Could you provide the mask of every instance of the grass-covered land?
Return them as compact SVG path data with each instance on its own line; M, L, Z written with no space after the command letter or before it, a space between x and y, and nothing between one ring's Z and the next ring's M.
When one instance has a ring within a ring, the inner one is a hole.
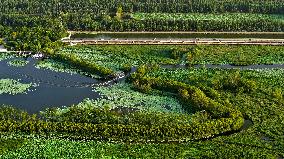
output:
M127 81L108 87L94 88L104 96L100 99L92 100L86 100L79 104L63 108L42 110L40 117L6 107L0 109L0 121L1 140L7 146L2 146L0 156L4 158L18 158L22 156L29 158L278 158L284 156L283 120L284 84L282 80L284 73L282 69L264 70L206 69L207 68L167 69L161 68L156 64L240 64L272 64L276 63L282 64L283 48L278 46L147 46L77 46L64 48L58 53L62 59L66 56L76 59L73 64L67 63L63 60L58 60L58 55L52 55L52 59L45 60L40 63L40 67L48 66L49 69L59 69L56 71L64 71L70 69L77 73L84 64L80 61L85 61L116 72L125 70L126 66L139 66L137 71L129 77ZM241 53L243 61L238 57Z

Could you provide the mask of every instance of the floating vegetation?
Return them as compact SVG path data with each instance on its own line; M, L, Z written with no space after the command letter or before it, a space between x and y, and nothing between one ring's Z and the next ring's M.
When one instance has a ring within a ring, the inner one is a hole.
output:
M9 61L6 63L10 66L18 67L22 67L26 66L29 62L29 61L22 59L17 59Z
M21 80L7 79L0 79L0 95L3 94L17 95L18 94L27 94L28 91L32 91L30 89L31 87L35 87L38 85L34 83L24 84L20 82L19 81Z
M81 70L64 63L60 62L50 59L44 59L46 60L40 61L38 62L35 67L39 69L46 69L51 70L57 72L64 72L72 74L79 74L83 75L90 76L93 78L100 78L100 76L95 74L91 74L84 72Z
M15 57L16 56L10 53L8 53L0 52L0 61L1 61Z
M111 109L119 108L120 107L137 108L144 111L169 112L183 113L183 110L181 105L178 101L178 100L172 97L160 95L156 94L157 95L150 95L142 93L141 93L132 89L130 84L124 83L118 83L120 84L116 84L109 87L96 87L95 90L101 93L105 98L94 100L87 99L78 105L78 107L89 108L96 107L100 107L102 108L107 106Z

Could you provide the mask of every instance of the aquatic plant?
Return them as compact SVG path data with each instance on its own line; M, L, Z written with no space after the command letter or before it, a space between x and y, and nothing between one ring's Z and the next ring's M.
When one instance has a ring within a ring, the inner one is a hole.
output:
M0 95L3 94L8 94L12 95L21 94L25 94L29 91L31 91L30 87L36 87L37 85L33 83L25 84L21 83L20 80L8 79L0 79Z
M9 61L6 63L11 66L20 67L22 67L28 64L29 62L29 61L21 59L17 59Z

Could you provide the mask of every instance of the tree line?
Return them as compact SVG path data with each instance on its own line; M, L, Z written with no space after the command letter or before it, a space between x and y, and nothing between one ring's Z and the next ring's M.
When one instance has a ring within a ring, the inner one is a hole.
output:
M5 46L8 50L25 51L25 50L35 52L45 52L52 53L62 45L59 39L66 35L66 28L62 25L61 21L47 17L32 16L11 14L9 15L4 14L0 14L0 35L4 40Z
M275 14L284 14L284 4L282 0L173 0L127 0L107 0L103 1L99 0L93 0L89 1L85 0L81 1L71 0L32 0L34 1L26 0L0 0L1 5L0 8L0 12L5 13L9 13L32 14L49 15L56 16L62 13L74 13L78 14L87 13L92 16L96 15L112 13L116 12L117 7L121 6L126 12L134 12L155 13L159 12L168 13L220 13L233 12L252 13Z

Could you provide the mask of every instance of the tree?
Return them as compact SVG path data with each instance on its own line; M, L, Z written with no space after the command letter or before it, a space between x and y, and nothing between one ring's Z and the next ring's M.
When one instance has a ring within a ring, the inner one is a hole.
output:
M116 19L119 20L121 20L122 19L123 11L122 7L120 5L117 9L116 15Z

